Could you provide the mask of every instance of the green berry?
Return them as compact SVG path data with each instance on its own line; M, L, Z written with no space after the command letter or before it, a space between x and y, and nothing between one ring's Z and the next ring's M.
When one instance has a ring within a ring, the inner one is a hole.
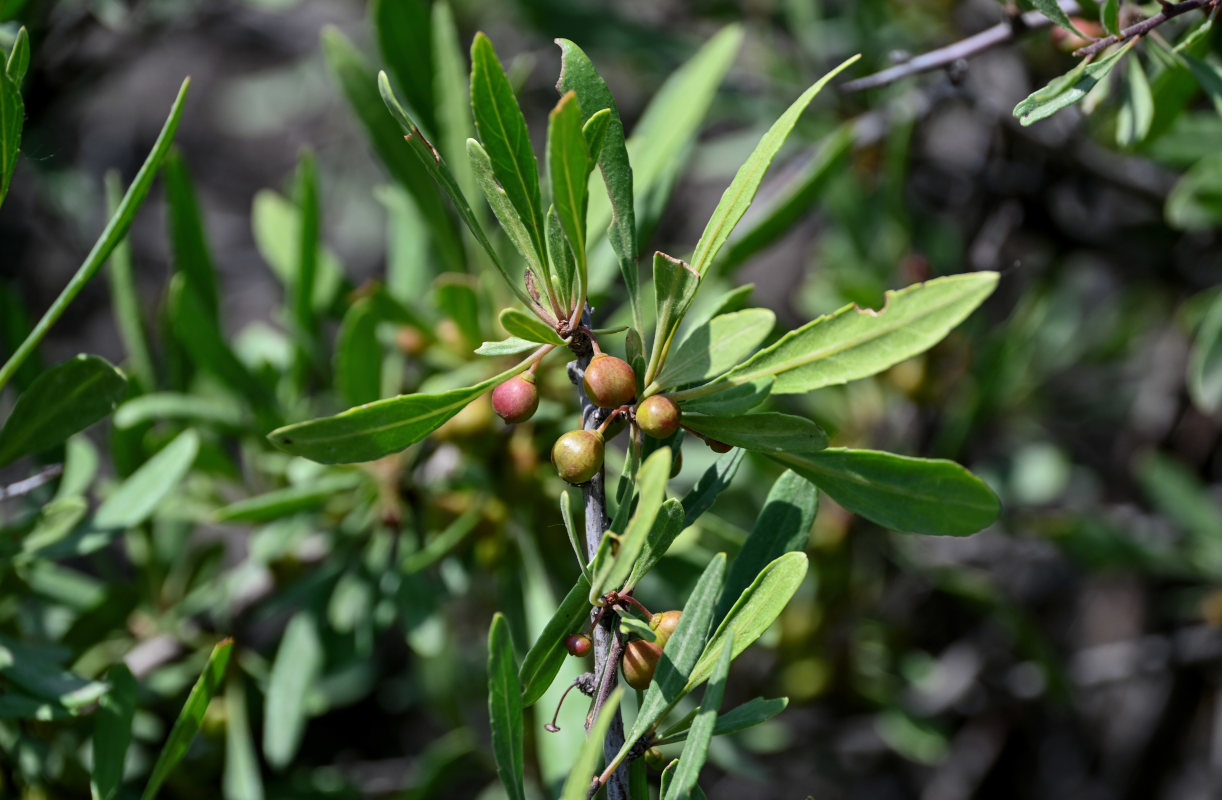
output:
M532 416L538 408L539 396L535 383L534 374L527 373L512 378L496 387L492 393L492 406L496 414L508 424L524 422Z
M678 623L682 616L682 611L675 610L652 614L649 622L650 628L655 631L657 638L656 645L664 647L675 630Z
M587 482L597 474L602 467L604 455L604 441L601 434L593 430L573 430L562 435L554 444L551 454L551 460L561 478L572 484L581 484Z
M631 366L623 360L600 353L592 358L584 373L583 386L586 394L595 405L602 408L617 408L630 402L636 394L636 376Z
M678 405L668 397L661 395L653 395L639 403L635 412L637 423L643 433L656 439L666 439L678 431L680 425L681 411Z

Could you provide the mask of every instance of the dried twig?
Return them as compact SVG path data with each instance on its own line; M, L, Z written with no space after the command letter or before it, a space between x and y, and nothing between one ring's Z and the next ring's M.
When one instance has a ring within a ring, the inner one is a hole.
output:
M60 475L63 471L63 464L55 464L30 477L7 486L0 486L0 501L26 495L41 487Z

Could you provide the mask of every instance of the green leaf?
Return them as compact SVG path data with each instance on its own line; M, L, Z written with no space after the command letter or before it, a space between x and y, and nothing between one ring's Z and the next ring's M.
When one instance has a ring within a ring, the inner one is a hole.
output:
M430 538L424 546L404 558L400 570L407 575L415 574L435 564L457 547L482 518L483 503L481 501L453 521L443 530Z
M762 723L775 716L788 706L788 698L777 698L767 699L758 697L736 707L730 711L718 717L713 730L713 736L723 735L740 731ZM694 714L662 733L657 743L674 743L686 740Z
M268 437L275 446L286 452L328 464L371 461L401 450L423 439L481 395L522 371L530 364L526 361L478 384L437 394L417 394L394 397L352 408L337 415L292 424L273 431Z
M775 324L775 314L769 309L754 308L716 316L704 324L692 330L679 345L675 352L667 357L663 368L654 383L663 390L711 379L740 363L765 341Z
M508 623L503 614L497 612L494 616L489 635L488 686L488 700L492 734L492 747L498 773L510 800L524 800L523 776L524 772L524 727L523 704Z
M554 329L533 315L524 312L515 308L505 308L500 314L499 320L501 325L511 336L543 344L564 345L564 341L559 336Z
M1218 226L1222 220L1222 192L1218 191L1222 183L1222 154L1214 153L1204 157L1186 171L1175 184L1167 197L1164 213L1168 224L1175 228L1186 230L1207 230Z
M18 31L5 66L5 71L11 80L19 87L23 80L28 68L30 60L30 53L29 36L27 30L23 25Z
M704 650L712 623L715 604L720 593L726 565L725 554L719 553L709 562L685 603L680 621L667 643L656 669L654 679L646 692L625 743L616 757L617 762L623 759L637 740L654 727L688 690L690 673Z
M124 530L138 526L150 517L156 508L178 485L194 463L200 444L199 436L194 430L188 429L180 434L133 473L100 505L92 521L93 528L100 530Z
M660 252L655 253L653 264L653 283L655 295L656 316L654 342L649 365L645 377L646 384L651 384L657 372L666 361L666 354L676 330L700 285L701 275L684 262Z
M495 357L524 353L538 348L540 343L516 337L511 337L504 340L493 342L484 342L479 348L474 351L476 355Z
M1119 0L1104 0L1100 7L1100 22L1104 27L1108 34L1115 35L1120 33L1119 14L1119 8L1120 4Z
M656 451L645 460L637 475L636 484L639 490L635 512L629 520L614 557L605 562L600 568L593 568L589 599L591 605L609 588L618 589L630 574L638 556L641 552L663 502L670 471L672 455L670 448L663 448Z
M0 390L4 387L85 285L105 263L113 249L125 236L137 209L143 201L172 141L181 115L189 80L184 80L168 117L152 149L107 225L80 267L32 331L0 369ZM0 171L4 169L3 154L5 145L3 141L4 133L0 132ZM7 177L0 177L0 199L7 185ZM0 116L0 131L8 124L5 117Z
M443 261L450 269L463 270L465 263L462 244L457 226L443 204L436 202L428 171L423 161L413 150L422 146L432 147L421 136L406 145L395 121L387 116L380 94L390 89L386 80L386 90L381 90L382 78L375 75L373 68L345 36L337 28L325 27L322 33L323 51L327 62L380 159L392 176L416 199L418 208L427 221L431 236ZM429 29L426 10L420 36L427 40ZM431 82L431 64L422 74L424 82Z
M590 788L596 776L595 772L603 753L603 743L613 720L617 714L624 690L622 686L613 691L603 704L598 716L588 730L585 741L564 785L561 800L586 800Z
M282 770L292 762L299 748L305 729L308 713L306 703L308 693L317 683L325 662L325 654L314 619L308 611L298 611L285 628L272 665L266 688L262 748L269 765Z
M577 559L580 569L588 584L590 577L587 565L587 558L581 531L575 523L571 506L571 496L568 490L563 490L561 494L559 503L563 523L568 537Z
M780 453L771 457L816 485L848 510L892 530L926 534L964 536L977 532L996 520L1001 510L998 498L984 482L956 463L944 460L911 458L883 452L837 448L800 456Z
M707 416L686 414L682 417L683 424L695 431L727 444L769 454L784 452L806 453L823 450L827 445L827 436L818 425L802 417L774 412L761 412L730 416Z
M1089 41L1092 37L1080 30L1072 21L1068 15L1060 6L1058 0L1030 0L1031 4L1047 17L1059 26L1076 34Z
M242 679L232 679L227 682L225 694L226 721L225 728L225 760L222 778L222 795L225 800L263 800L265 795L260 773L260 768L252 737L247 705L246 693Z
M141 303L137 292L130 240L125 236L115 247L108 262L107 275L116 325L127 355L128 373L142 392L151 390L156 383L152 357L145 330ZM123 188L117 171L111 170L106 174L104 182L108 216L116 212L121 201Z
M297 282L302 234L302 216L298 205L282 195L270 190L261 190L255 194L251 213L252 233L258 250L289 296L293 295ZM312 301L315 314L323 314L333 305L344 281L341 264L325 246L318 254ZM212 290L206 288L200 296L201 305L211 318L216 319L215 307L209 307L207 296ZM186 276L195 292L195 279L190 273Z
M733 658L737 656L764 633L778 617L803 580L808 567L807 556L801 552L792 552L779 557L764 568L749 587L744 590L709 641L689 677L684 692L688 692L708 679L726 639L733 638Z
M717 254L751 204L769 167L805 109L813 99L832 78L857 60L861 56L854 56L832 70L800 96L781 116L764 135L724 193L711 217L691 259L692 267L701 277L707 272Z
M604 108L588 117L582 127L582 133L586 145L588 158L588 169L592 172L597 162L611 119L611 112L610 108Z
M249 522L266 522L323 506L333 497L350 491L362 482L362 476L356 472L323 476L301 485L282 488L231 503L217 510L214 514L215 521L222 523Z
M577 297L584 292L586 276L583 272L579 279L577 264L568 238L564 231L555 207L549 207L546 217L548 257L551 271L551 284L558 300L557 306L562 309L575 307Z
M1198 58L1190 53L1185 52L1180 56L1184 64L1197 80L1203 90L1213 103L1216 110L1222 115L1222 69L1217 64Z
M475 186L465 151L465 143L474 131L472 127L466 57L450 5L445 2L437 2L432 5L431 28L433 63L424 70L432 69L438 128L438 144L444 158L453 168L456 181L465 196L473 196Z
M738 448L724 454L712 465L705 472L682 501L684 512L683 528L690 526L713 505L718 495L729 486L741 463L745 451Z
M483 33L477 33L472 45L471 101L475 122L482 144L490 159L493 172L525 227L532 249L541 264L546 257L544 219L542 209L537 159L531 147L529 132L522 111L490 41Z
M482 340L480 299L477 293L478 280L471 276L454 273L445 273L438 277L435 287L437 305L446 317L450 318L468 343L473 346Z
M698 413L710 416L726 416L745 413L762 404L771 394L775 380L771 375L741 384L718 382L690 391L695 397L686 397L686 391L670 395L680 406L684 413Z
M352 406L375 401L381 396L381 381L382 349L377 338L377 318L372 309L370 300L362 298L351 305L345 314L339 329L335 350L335 365L334 369L336 386L344 400Z
M1205 413L1212 414L1222 407L1222 293L1213 300L1195 338L1188 368L1188 390L1194 404Z
M93 800L110 800L115 797L122 781L126 754L131 740L132 724L136 703L136 682L127 666L121 662L110 668L107 678L111 690L100 699L95 719L92 746L93 769L90 787Z
M370 7L370 16L383 60L403 90L411 107L423 121L427 130L435 133L438 129L438 121L435 112L442 100L436 97L435 75L436 63L435 57L436 35L430 23L430 3L425 0L373 0Z
M176 270L184 274L205 307L214 318L218 318L219 300L216 272L210 253L197 198L189 173L181 155L172 151L166 160L165 185L168 225L172 259Z
M588 620L591 608L588 598L590 584L585 576L579 576L577 581L565 597L524 659L517 678L521 685L522 705L528 707L538 701L548 689L560 670L568 654L564 646L564 638L569 634L580 630Z
M997 272L979 272L934 279L899 291L888 291L883 309L876 311L849 305L830 315L821 317L790 333L725 375L718 383L741 384L769 376L777 378L770 391L775 394L805 393L825 386L840 384L873 375L924 351L940 341L990 295L998 282ZM717 386L707 387L675 396L696 396L712 393Z
M1084 60L1069 72L1052 80L1044 87L1036 91L1016 105L1013 113L1024 127L1047 118L1057 112L1082 100L1099 82L1103 80L1138 41L1139 37L1130 40L1111 52L1094 61Z
M676 498L670 498L663 503L643 546L640 554L626 582L627 590L633 589L645 575L649 573L665 554L673 542L685 527L684 510L683 504Z
M110 689L105 683L86 679L59 666L58 657L47 652L47 647L15 640L0 635L0 677L6 685L6 695L14 686L30 697L50 704L51 708L46 710L58 717L64 712L74 715L100 699Z
M709 685L704 694L700 708L692 724L676 770L663 800L683 800L691 795L708 755L708 748L713 736L718 714L724 695L730 664L733 657L733 630L728 630L725 635L720 654L713 668Z
M656 631L649 626L646 622L638 618L621 616L619 623L619 632L625 636L632 637L648 642L656 642L658 637Z
M18 84L8 72L0 74L0 206L8 192L20 147L21 135L24 122L24 105Z
M233 644L232 639L225 639L216 645L212 651L202 673L194 685L153 767L148 783L142 796L142 800L153 800L165 780L185 755L201 724L210 701L222 685Z
M583 296L586 283L586 223L588 180L590 172L590 161L582 128L584 119L575 92L570 91L565 93L554 109L550 112L547 140L547 161L553 201L558 219L576 260L578 286L577 297ZM569 291L571 287L561 286L561 290Z
M60 444L71 435L85 429L106 417L126 394L128 383L120 371L98 356L78 355L43 372L19 398L0 432L0 467L24 456L43 451Z
M168 421L183 421L198 425L211 425L226 429L239 429L244 427L244 415L241 407L228 396L215 397L164 392L143 395L126 401L116 409L112 421L116 428L127 429L146 424Z
M88 504L83 497L67 496L52 501L41 508L30 531L21 541L21 549L14 561L19 564L25 564L69 535L85 517L89 509Z
M724 590L715 617L720 620L729 612L731 602L746 589L765 566L786 553L805 550L818 506L818 493L814 484L791 471L786 471L776 480L748 537L731 563Z
M617 256L632 315L633 327L638 331L644 331L640 297L640 281L636 260L638 252L633 190L633 173L625 141L624 127L611 92L586 55L577 45L566 39L555 39L562 52L561 71L556 88L562 93L575 92L581 109L583 126L595 114L607 109L610 115L598 155L598 162L611 204L611 215L608 237L613 250Z
M319 225L320 207L317 171L313 155L307 149L300 157L296 180L296 200L300 222L292 278L289 284L294 327L299 343L299 384L304 381L313 349L314 317L313 301L318 272L319 254Z
M1130 59L1121 106L1118 114L1116 136L1118 145L1122 147L1134 147L1147 137L1154 119L1154 100L1146 74L1138 58Z

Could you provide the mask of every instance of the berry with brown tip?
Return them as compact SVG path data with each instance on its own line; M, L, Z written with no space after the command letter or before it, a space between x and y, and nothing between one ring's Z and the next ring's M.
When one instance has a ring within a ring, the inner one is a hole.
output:
M662 653L662 648L657 644L638 639L628 643L625 649L622 662L622 669L625 680L633 688L642 691L646 690L651 682Z
M551 460L561 478L572 484L581 484L587 482L597 474L602 467L604 455L604 438L598 431L578 429L565 433L555 443L551 452Z
M664 647L675 630L682 615L682 611L676 610L654 613L651 617L649 623L650 628L655 632L657 639L655 643L661 647Z
M506 424L520 423L529 419L538 408L539 396L535 383L534 374L526 373L514 377L496 387L492 393L492 406L495 413L503 419Z
M573 656L578 657L583 657L589 654L592 648L591 640L586 636L582 634L569 634L564 641L566 650Z
M599 353L592 358L584 373L583 386L586 394L595 405L602 408L616 408L630 402L636 394L636 379L635 372L629 364L621 359Z
M637 423L643 433L656 439L665 439L676 433L679 429L681 416L681 408L671 399L663 395L653 395L638 403L635 414Z

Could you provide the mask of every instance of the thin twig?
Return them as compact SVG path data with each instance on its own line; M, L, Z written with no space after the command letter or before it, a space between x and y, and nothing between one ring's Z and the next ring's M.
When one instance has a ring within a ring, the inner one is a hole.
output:
M841 89L845 92L854 92L881 87L910 76L939 69L947 68L958 62L1014 40L1027 31L1051 27L1053 22L1037 10L1020 15L1016 14L1005 21L974 35L942 48L916 56L902 63L876 73L842 84ZM1080 9L1077 2L1063 1L1058 4L1068 14L1078 14Z
M0 486L0 501L22 496L30 493L62 474L63 470L63 464L57 464L46 468L30 477L6 486Z
M1146 35L1162 24L1171 19L1194 10L1216 6L1220 0L1189 0L1179 3L1161 2L1162 9L1160 13L1132 25L1122 30L1117 34L1100 39L1074 51L1076 57L1087 57L1092 56L1115 44Z

